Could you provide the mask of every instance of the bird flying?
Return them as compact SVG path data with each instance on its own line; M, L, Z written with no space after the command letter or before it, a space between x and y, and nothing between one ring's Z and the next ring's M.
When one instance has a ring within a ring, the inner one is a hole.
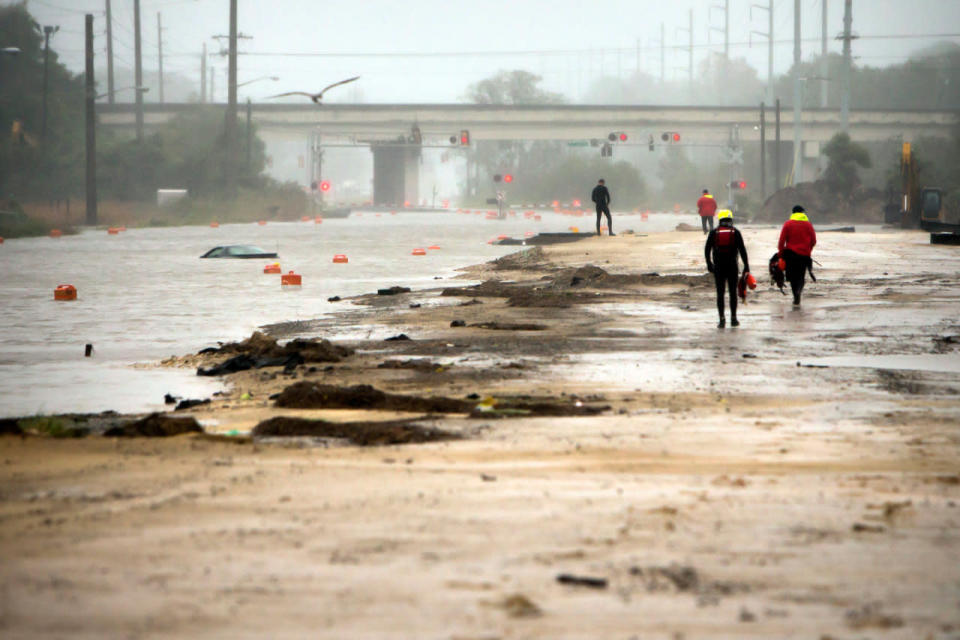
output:
M358 80L361 76L356 76L336 82L325 87L319 93L312 93L297 91L284 93L268 97L267 99L277 98L294 95L301 95L310 98L315 103L319 105L325 92L334 87L352 82Z

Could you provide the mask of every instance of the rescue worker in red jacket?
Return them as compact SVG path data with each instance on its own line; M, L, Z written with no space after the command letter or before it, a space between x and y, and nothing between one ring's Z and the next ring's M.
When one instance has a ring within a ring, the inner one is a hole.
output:
M741 233L733 225L732 214L730 210L725 209L718 212L718 227L710 231L706 241L704 250L708 271L714 273L717 293L717 306L719 314L718 328L725 327L724 291L725 286L729 291L731 318L731 326L735 327L739 326L737 315L737 284L739 275L738 256L743 260L744 273L750 272L747 254Z
M708 189L703 189L703 195L697 200L697 206L698 212L701 217L701 223L704 234L708 234L708 222L709 224L709 230L713 232L714 226L713 218L718 206L714 197L710 194Z
M816 243L816 233L802 206L795 205L789 220L784 223L779 237L778 248L779 258L785 262L785 275L790 283L793 294L793 305L800 305L802 291L804 287L806 272L812 269L812 251Z

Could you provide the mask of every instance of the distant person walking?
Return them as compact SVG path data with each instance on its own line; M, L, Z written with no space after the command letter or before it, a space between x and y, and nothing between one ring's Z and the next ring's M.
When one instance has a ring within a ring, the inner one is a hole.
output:
M785 276L790 283L793 294L793 305L800 305L802 291L804 287L806 272L810 270L812 278L812 251L816 243L816 233L802 206L795 205L789 220L784 223L779 237L778 248L779 258L785 262Z
M605 181L601 177L592 192L592 200L596 205L596 215L597 213L596 223L597 235L601 236L601 216L605 213L607 221L608 232L610 236L614 236L612 228L612 219L609 207L611 200L610 193L605 185Z
M718 227L709 232L704 249L708 272L714 273L717 295L717 306L719 314L718 328L724 328L726 323L724 303L725 287L729 290L731 321L731 326L735 327L739 326L737 315L737 287L739 274L738 257L742 258L745 274L750 271L747 254L741 233L733 226L732 211L724 209L718 213Z
M717 203L714 197L710 194L708 189L703 189L702 196L698 199L697 204L698 213L701 217L702 230L704 234L708 234L708 222L709 224L709 230L713 232L714 226L714 222L713 218L717 208Z

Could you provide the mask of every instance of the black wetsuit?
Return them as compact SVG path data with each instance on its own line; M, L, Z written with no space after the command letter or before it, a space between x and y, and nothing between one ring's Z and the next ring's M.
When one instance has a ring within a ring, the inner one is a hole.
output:
M710 232L705 243L705 259L709 270L714 273L717 293L717 304L721 325L725 324L724 311L724 287L728 288L730 301L731 321L737 322L736 314L737 308L737 284L739 275L738 256L742 259L745 273L750 271L747 254L741 233L731 225L721 224Z
M592 200L596 205L596 212L597 216L596 221L597 235L601 235L601 218L604 213L607 219L608 233L613 236L612 223L612 219L609 207L611 200L610 194L607 188L603 185L598 185L593 189L592 196Z

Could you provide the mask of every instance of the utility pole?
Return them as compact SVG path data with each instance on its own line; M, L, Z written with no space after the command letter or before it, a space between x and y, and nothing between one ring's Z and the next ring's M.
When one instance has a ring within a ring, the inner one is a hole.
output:
M59 26L43 26L45 40L44 49L43 83L42 100L41 144L45 147L47 131L48 109L49 71L49 41L52 34L59 30Z
M802 127L801 123L802 115L802 94L800 70L801 56L801 0L794 0L794 63L793 70L794 74L793 85L793 185L798 184L803 181Z
M773 0L769 0L768 7L755 4L750 6L751 16L754 8L768 12L768 31L764 33L759 31L752 31L751 35L755 34L764 37L768 38L768 70L767 93L767 100L773 102L773 76L774 40L773 36L774 24L773 17L774 13Z
M201 57L200 82L200 102L202 104L207 102L207 84L206 77L207 53L206 44L204 42Z
M694 82L694 70L693 53L694 49L693 30L693 9L689 9L689 28L688 26L689 41L688 62L689 66L689 84L691 93L693 92Z
M142 77L141 41L140 20L140 0L133 0L134 4L134 44L135 66L135 87L136 109L136 138L138 143L142 143L144 135L143 92L137 89L143 86Z
M724 35L724 57L722 71L722 81L725 86L727 84L729 69L729 0L724 0L724 5L711 5L708 15L712 22L712 12L715 10L721 10L724 15L724 26L722 30ZM708 30L708 36L713 31L720 31L720 29L712 26Z
M85 112L86 162L85 173L86 207L86 225L97 225L97 188L96 177L95 106L96 91L94 75L94 55L93 14L85 14Z
M660 61L661 65L660 74L660 79L661 85L665 80L665 26L663 22L661 22L660 45Z
M689 47L688 51L689 55L688 69L689 73L689 86L692 98L693 86L693 10L691 9L689 13L689 28L677 27L675 32L687 31L689 36Z
M157 33L158 55L159 94L158 98L160 104L164 104L164 89L163 66L162 32L161 20L161 16L160 12L157 12Z
M775 102L775 135L774 158L774 194L781 188L781 109L781 103L778 97Z
M252 160L252 108L251 99L248 97L246 104L246 169L248 176L250 171Z
M820 70L821 80L820 84L821 88L820 103L821 108L826 108L828 105L828 78L829 70L827 58L827 51L828 47L827 43L828 17L828 0L821 0L822 15L821 34L821 59Z
M841 97L841 131L848 132L849 128L849 117L851 85L851 42L854 37L851 32L852 24L852 0L845 0L844 5L844 30L842 38L843 40L843 83Z
M228 83L227 108L225 123L225 140L227 147L226 159L227 181L228 187L232 187L235 179L233 168L235 166L233 154L237 129L237 0L230 0L229 17Z
M113 105L115 101L114 70L113 48L112 27L112 21L111 0L105 0L107 51L107 79L108 103Z
M724 0L724 57L729 61L729 0Z
M765 106L765 103L761 101L760 108L760 149L761 187L761 203L766 201L766 139Z

